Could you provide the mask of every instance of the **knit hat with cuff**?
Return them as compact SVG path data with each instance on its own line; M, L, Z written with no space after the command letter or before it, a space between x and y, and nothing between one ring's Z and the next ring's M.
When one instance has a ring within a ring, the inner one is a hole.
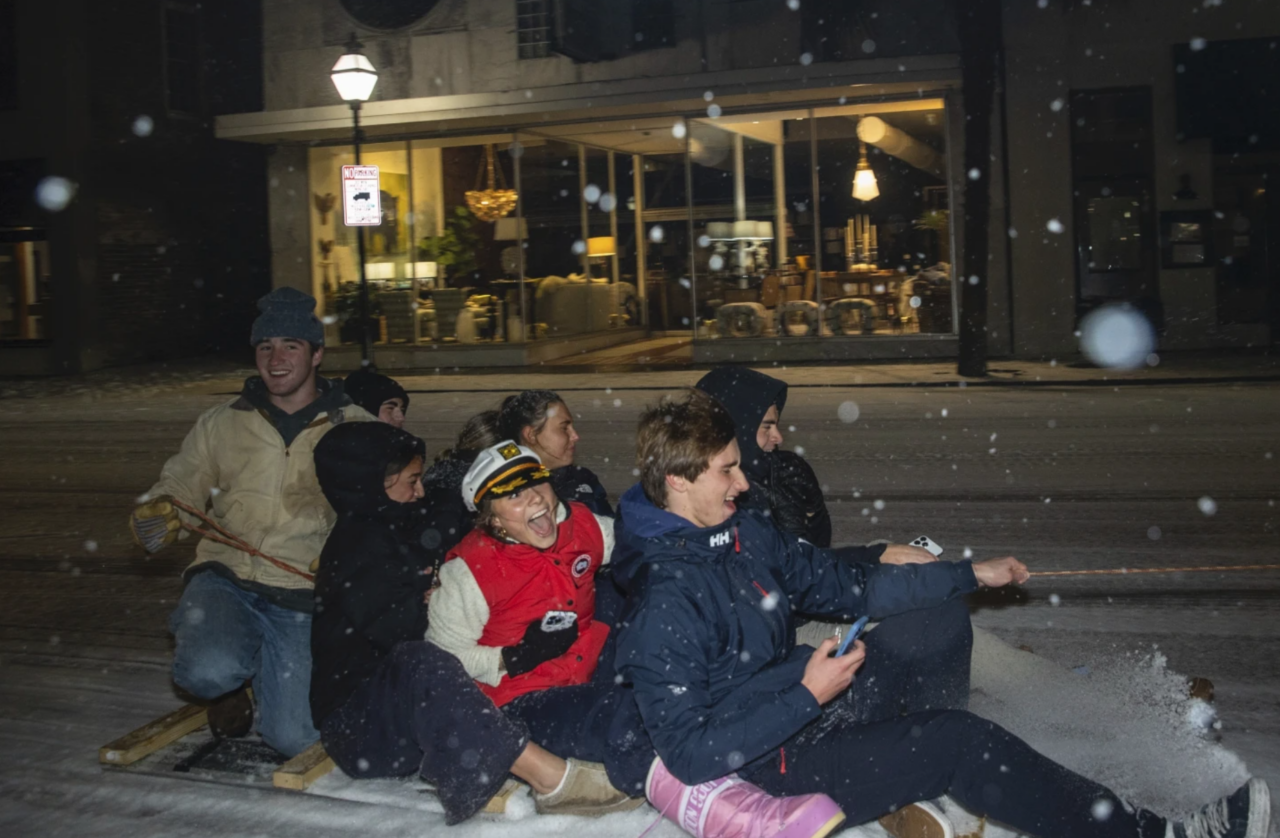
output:
M314 347L324 346L324 327L315 314L316 300L310 295L291 287L282 287L275 289L258 300L257 305L261 312L252 325L250 341L252 347L269 338L288 338L307 341Z

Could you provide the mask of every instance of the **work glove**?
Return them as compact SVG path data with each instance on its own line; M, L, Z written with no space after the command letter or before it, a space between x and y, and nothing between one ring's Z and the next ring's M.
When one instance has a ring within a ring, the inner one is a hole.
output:
M508 676L516 677L530 671L546 661L559 657L567 652L579 636L576 613L569 611L549 611L544 617L529 624L521 641L515 646L503 647L501 653Z
M149 553L155 553L176 540L181 529L181 524L177 510L167 497L160 497L140 505L132 512L129 522L134 541Z

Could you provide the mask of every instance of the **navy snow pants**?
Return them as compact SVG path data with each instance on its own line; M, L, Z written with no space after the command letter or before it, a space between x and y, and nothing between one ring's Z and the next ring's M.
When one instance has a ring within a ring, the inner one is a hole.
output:
M966 603L958 599L941 606L889 617L866 636L867 658L848 693L825 706L823 717L790 740L769 759L752 764L743 774L773 795L825 792L841 805L851 824L865 823L914 802L949 795L970 810L1039 838L1163 838L1166 822L1150 812L1130 809L1106 788L1060 766L996 724L966 712L972 635Z
M355 778L398 777L417 773L436 787L449 824L457 824L478 812L503 786L511 767L529 741L524 725L503 713L483 694L455 657L429 642L415 641L398 644L369 679L356 690L343 705L320 723L321 739L329 755L344 772Z
M647 773L656 756L652 743L644 727L631 688L615 685L610 678L607 683L596 681L582 685L554 688L520 696L502 708L505 713L527 726L531 740L560 757L603 763L612 785L632 797L643 797Z

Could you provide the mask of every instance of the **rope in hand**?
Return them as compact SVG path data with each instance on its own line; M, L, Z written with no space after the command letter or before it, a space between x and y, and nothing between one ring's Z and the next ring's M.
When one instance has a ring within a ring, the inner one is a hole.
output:
M169 498L173 506L198 518L212 529L211 531L200 528L183 520L181 524L186 529L201 536L260 558L282 570L301 577L309 582L314 583L314 576L260 551L250 545L242 539L222 527L202 512L174 498Z
M1047 571L1037 571L1028 573L1032 577L1050 577L1088 575L1121 575L1155 573L1213 572L1261 570L1271 570L1280 569L1280 564L1258 564L1256 565L1230 566L1205 566L1181 568L1177 567L1149 568L1130 568L1087 570Z

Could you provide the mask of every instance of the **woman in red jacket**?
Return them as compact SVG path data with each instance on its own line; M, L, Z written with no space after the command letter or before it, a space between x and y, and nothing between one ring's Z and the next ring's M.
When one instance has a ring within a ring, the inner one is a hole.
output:
M532 738L554 753L569 757L570 771L604 771L619 794L618 811L641 805L645 797L695 835L711 838L738 836L814 838L828 833L844 819L839 809L825 794L774 799L745 781L724 778L696 787L684 786L668 774L657 759L630 689L617 682L612 666L597 667L610 627L595 620L595 574L613 552L613 521L576 502L560 503L550 485L551 475L532 450L508 441L481 452L463 482L464 501L477 512L476 528L451 552L439 574L440 587L431 595L428 640L456 655L480 687L506 715L525 722ZM533 796L539 811L551 805L564 812L567 802L559 790Z

